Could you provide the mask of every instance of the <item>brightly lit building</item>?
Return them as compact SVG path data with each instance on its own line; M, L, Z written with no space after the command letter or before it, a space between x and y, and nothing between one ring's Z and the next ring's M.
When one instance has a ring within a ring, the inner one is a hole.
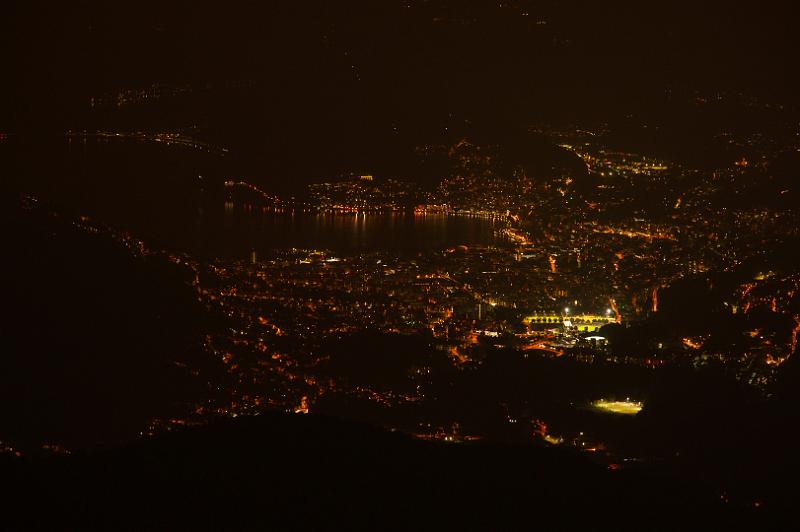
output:
M578 332L597 332L602 326L616 322L616 318L611 312L605 315L581 314L571 315L568 311L560 314L552 313L537 314L531 315L525 318L524 323L531 325L535 325L539 324L557 326L561 326L567 329L572 329Z

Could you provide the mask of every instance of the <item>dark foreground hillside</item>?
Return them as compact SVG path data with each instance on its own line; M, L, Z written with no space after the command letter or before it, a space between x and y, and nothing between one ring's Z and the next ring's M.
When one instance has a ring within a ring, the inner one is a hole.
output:
M499 530L513 529L648 530L768 528L773 524L757 511L728 505L695 488L626 471L613 472L568 453L540 447L463 444L444 445L417 441L401 435L317 416L274 414L230 420L166 435L117 450L67 456L7 461L2 464L4 484L13 488L3 502L4 528L129 529L371 529L466 529Z
M22 200L17 194L3 194L0 189L0 239L3 243L3 258L0 267L4 299L0 315L0 440L19 449L38 448L47 443L71 449L118 445L134 438L151 420L184 412L205 391L201 382L179 366L180 361L196 358L198 341L206 321L187 279L188 274L162 257L137 257L107 230L91 226L79 227L78 217L59 214L32 198Z

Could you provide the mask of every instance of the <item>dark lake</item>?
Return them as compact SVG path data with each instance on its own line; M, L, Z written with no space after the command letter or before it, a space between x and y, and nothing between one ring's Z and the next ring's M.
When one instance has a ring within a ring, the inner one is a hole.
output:
M148 245L189 252L204 257L246 258L254 250L261 252L277 248L328 249L344 253L384 250L405 253L439 249L460 245L502 245L505 241L496 234L499 222L480 217L404 212L338 214L296 211L278 212L240 201L232 203L222 184L227 179L251 181L268 190L270 176L242 176L229 159L181 147L126 140L70 139L58 137L38 141L24 140L7 141L0 147L2 172L14 189L32 194L44 201L52 200L55 208L76 215L85 214L142 238Z

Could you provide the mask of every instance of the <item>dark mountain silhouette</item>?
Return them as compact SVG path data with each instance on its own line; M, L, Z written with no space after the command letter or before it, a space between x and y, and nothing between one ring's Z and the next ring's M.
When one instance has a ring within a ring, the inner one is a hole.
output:
M203 395L203 385L176 364L196 352L200 332L207 322L188 283L190 274L160 257L135 258L122 244L103 232L97 233L76 228L71 217L54 214L29 199L29 210L22 207L14 196L4 196L0 216L0 235L4 248L2 271L4 301L0 326L0 337L3 347L0 359L0 439L22 447L52 442L72 448L114 444L134 438L154 418L184 411L187 405Z
M60 528L100 528L120 530L151 528L194 529L379 529L383 530L436 529L517 529L521 528L647 530L713 527L727 528L751 525L770 526L754 511L723 503L703 491L667 480L647 477L634 472L612 472L566 452L532 446L446 445L413 441L408 437L322 417L267 414L256 417L231 420L170 434L114 451L3 464L4 479L16 488L11 496L4 498L4 522L18 528L35 528L57 523ZM37 506L47 507L47 512L28 512Z

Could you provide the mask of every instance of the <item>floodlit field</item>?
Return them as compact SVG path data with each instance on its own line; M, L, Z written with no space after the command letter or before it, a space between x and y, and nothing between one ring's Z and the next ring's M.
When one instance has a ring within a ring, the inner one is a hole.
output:
M625 400L627 401L609 401L601 399L592 403L592 406L597 409L605 412L628 415L634 415L641 411L643 404L640 402Z

